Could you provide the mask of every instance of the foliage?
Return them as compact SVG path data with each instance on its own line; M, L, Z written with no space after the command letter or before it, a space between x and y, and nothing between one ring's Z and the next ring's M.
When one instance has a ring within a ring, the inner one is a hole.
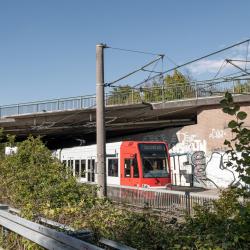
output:
M227 152L231 159L227 164L228 167L233 167L239 174L239 179L245 184L241 189L241 193L245 196L249 198L250 176L250 130L244 127L244 121L247 117L247 113L240 110L239 105L234 103L232 95L229 93L225 93L225 99L222 100L221 103L224 112L234 117L235 118L228 123L228 127L230 128L233 135L233 139L231 141L225 140L224 144L228 146L229 150Z
M173 75L167 75L164 80L164 84L166 85L181 84L188 84L190 79L189 78L188 76L184 76L182 73L177 70L174 70L174 71Z
M129 104L143 102L155 102L169 100L181 99L185 97L193 97L196 95L194 94L195 90L189 85L190 77L183 75L180 71L175 70L172 75L168 75L163 79L163 84L159 82L155 81L150 84L146 87L142 87L138 90L133 88L128 85L113 88L112 92L107 100L107 105L122 104Z
M234 93L245 93L243 92L248 93L250 90L250 80L245 81L237 80L235 85L234 88Z
M41 212L43 208L48 206L53 208L60 207L70 204L74 204L80 201L87 190L85 185L79 185L73 176L67 174L65 167L58 161L51 157L51 153L43 144L39 138L28 137L30 138L19 144L17 153L9 156L0 162L0 180L2 184L2 192L1 197L6 199L12 204L18 207L34 211L37 213Z

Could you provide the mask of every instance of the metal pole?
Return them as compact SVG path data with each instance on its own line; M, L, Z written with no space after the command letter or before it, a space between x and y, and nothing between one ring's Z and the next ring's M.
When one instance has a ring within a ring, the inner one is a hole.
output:
M105 197L107 193L106 178L106 157L105 124L105 120L104 115L105 111L104 88L104 55L103 51L106 46L103 44L97 44L96 47L96 130L97 152L97 183L98 189L97 194L99 198Z

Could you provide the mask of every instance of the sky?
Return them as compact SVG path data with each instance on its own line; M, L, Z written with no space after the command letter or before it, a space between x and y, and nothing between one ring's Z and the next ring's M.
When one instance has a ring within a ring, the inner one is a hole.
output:
M117 48L137 50L159 54L165 54L164 60L159 62L154 70L166 70L180 64L250 38L249 22L250 18L250 1L246 0L235 1L231 0L212 0L208 1L192 0L187 1L183 0L83 0L0 0L0 105L4 105L57 98L90 95L96 93L96 57L95 52L96 44L103 43L107 44L110 48L105 49L105 82L111 82L157 58L153 55L128 52L112 49ZM246 58L247 44L244 44L227 52L186 67L182 70L191 74L194 79L204 79L216 73L226 57L234 58ZM119 83L134 85L148 77L145 72Z

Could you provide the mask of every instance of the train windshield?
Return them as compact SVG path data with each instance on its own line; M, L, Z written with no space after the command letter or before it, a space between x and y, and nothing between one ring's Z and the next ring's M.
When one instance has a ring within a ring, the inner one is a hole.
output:
M139 150L141 155L143 171L143 175L145 178L149 178L168 177L169 175L168 168L168 164L166 148L165 144L156 144L151 143L151 144L142 143L140 144L139 145Z

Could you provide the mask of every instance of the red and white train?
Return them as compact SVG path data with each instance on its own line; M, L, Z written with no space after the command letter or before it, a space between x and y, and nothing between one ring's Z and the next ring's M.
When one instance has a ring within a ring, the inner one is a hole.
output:
M168 147L165 142L126 141L121 142L109 143L106 144L106 165L107 185L119 185L143 187L160 187L167 186L171 183L170 162ZM72 170L74 176L81 182L90 182L95 183L96 179L96 145L91 145L89 146L81 146L70 148L60 149L55 152L57 158Z

